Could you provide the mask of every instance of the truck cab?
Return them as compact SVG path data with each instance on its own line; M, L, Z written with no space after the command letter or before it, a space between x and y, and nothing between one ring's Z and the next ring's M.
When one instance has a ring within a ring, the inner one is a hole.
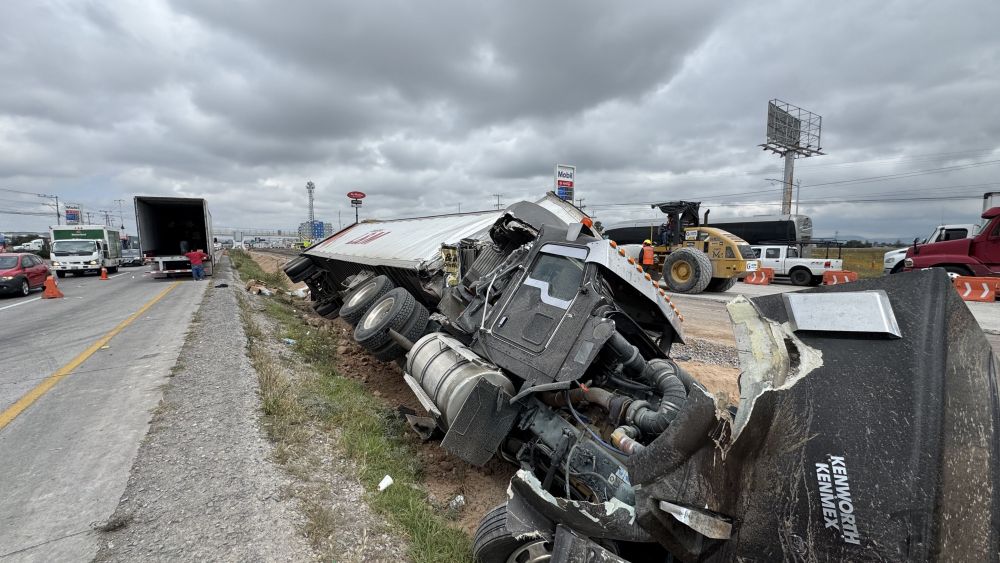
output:
M922 240L923 245L924 244L975 237L979 230L979 225L975 224L950 224L937 226L930 236ZM909 247L905 247L884 253L884 274L895 274L903 271L904 261Z
M755 255L760 258L762 267L773 269L775 277L786 277L795 285L803 286L808 285L820 285L824 271L842 270L843 263L842 259L820 258L803 258L800 249L794 246L782 245L757 245L751 247Z
M62 279L68 272L81 275L90 272L98 272L103 268L112 273L117 271L122 261L121 242L118 231L102 226L84 225L86 226L55 226L50 229L52 243L50 252L51 268Z
M913 246L908 249L904 263L905 271L936 267L944 268L950 276L1000 276L1000 207L994 207L982 213L983 225L974 237Z

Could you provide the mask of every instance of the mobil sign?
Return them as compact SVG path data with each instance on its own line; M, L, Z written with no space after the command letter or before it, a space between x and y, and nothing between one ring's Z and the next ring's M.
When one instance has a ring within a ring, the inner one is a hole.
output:
M576 166L557 164L555 168L555 194L563 200L572 201L573 199L575 184L575 176Z

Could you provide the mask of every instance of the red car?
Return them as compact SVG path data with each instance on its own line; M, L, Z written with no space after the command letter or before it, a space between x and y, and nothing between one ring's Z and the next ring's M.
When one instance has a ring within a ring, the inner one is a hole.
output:
M27 253L2 253L0 257L0 293L16 293L22 295L28 295L32 289L42 287L49 274L49 267L37 256Z

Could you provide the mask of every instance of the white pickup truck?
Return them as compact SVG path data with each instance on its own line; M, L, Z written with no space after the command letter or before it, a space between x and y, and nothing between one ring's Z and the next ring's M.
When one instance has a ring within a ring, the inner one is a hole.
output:
M786 277L795 285L803 286L808 285L820 285L824 271L842 269L843 263L842 259L820 258L806 258L800 257L799 249L793 246L778 245L772 246L758 245L751 247L756 255L760 260L762 268L772 268L776 277Z
M979 226L975 224L951 224L937 226L930 236L920 242L925 244L944 241L961 239L974 237L978 232ZM883 270L884 274L895 274L903 271L903 261L907 253L909 247L905 247L884 253L884 266Z

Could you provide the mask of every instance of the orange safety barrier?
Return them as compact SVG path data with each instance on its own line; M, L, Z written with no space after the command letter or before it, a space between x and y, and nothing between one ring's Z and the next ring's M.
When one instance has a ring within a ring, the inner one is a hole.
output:
M108 280L109 278L108 279L107 269L103 266L100 271L100 280Z
M834 285L858 281L858 275L856 272L843 270L829 270L824 271L823 280L823 285Z
M770 284L774 277L774 272L773 268L761 268L758 271L749 273L741 280L745 283L756 285L766 285Z
M42 296L43 299L59 298L63 298L64 294L59 290L55 278L50 274L44 282L44 288Z
M997 293L1000 292L1000 278L988 277L959 276L953 279L953 284L962 299L966 301L989 302L995 302Z

